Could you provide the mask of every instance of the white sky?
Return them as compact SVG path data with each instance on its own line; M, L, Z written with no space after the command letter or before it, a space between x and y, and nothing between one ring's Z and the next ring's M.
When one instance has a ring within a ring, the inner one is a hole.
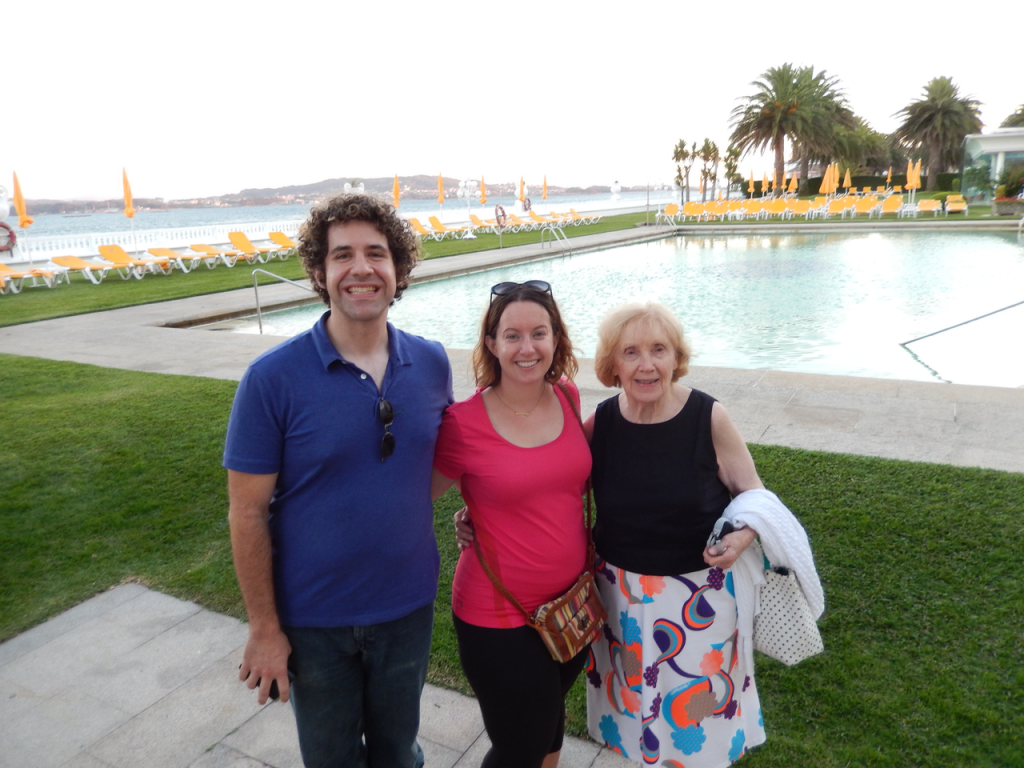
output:
M16 170L27 198L115 198L121 195L121 167L126 167L135 197L188 198L346 177L434 174L509 182L524 176L528 184L581 185L672 181L671 152L676 140L728 142L730 112L764 70L788 61L839 76L852 108L882 133L897 127L893 114L920 95L931 77L951 76L963 94L981 100L986 132L994 128L1024 100L1012 43L1024 19L1021 0L987 0L979 18L961 6L949 12L905 0L876 4L731 2L696 4L686 2L501 4L444 0L432 3L183 0L173 3L36 0L6 4L1 13L4 109L0 124L0 184L11 190L11 172ZM759 175L771 163L745 157L740 171Z

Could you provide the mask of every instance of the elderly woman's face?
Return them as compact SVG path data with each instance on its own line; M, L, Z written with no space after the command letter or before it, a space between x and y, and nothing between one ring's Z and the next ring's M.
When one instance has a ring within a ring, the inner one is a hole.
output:
M673 374L677 361L676 351L663 332L656 329L640 328L633 324L624 329L616 356L614 372L628 399L632 402L642 404L656 402L671 391Z

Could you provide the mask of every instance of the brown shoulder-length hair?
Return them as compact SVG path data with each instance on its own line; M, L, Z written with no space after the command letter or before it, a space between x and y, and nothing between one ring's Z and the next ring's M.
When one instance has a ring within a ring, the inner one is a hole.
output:
M543 307L548 313L556 343L551 365L545 376L546 381L554 383L564 376L570 379L574 378L578 370L578 364L567 329L561 317L557 304L550 293L528 286L520 285L507 294L494 297L483 316L479 339L471 357L477 387L483 388L497 385L501 380L501 369L499 360L487 347L485 339L496 339L499 323L506 308L514 302L531 301Z
M659 337L673 347L676 357L676 365L672 375L673 382L686 375L692 352L684 336L683 326L670 310L658 302L625 304L612 310L601 322L598 333L599 337L595 361L595 372L601 383L608 387L621 386L615 373L616 358L621 349L622 337L628 328L637 327L648 339Z
M329 228L334 224L343 224L353 221L363 221L371 224L386 238L396 274L396 289L394 300L398 300L409 284L410 273L420 258L421 248L419 239L406 220L397 215L394 208L382 199L370 195L358 194L342 194L334 197L314 207L300 229L298 252L308 277L320 298L329 306L330 302L329 294L323 284L325 273L324 265L327 254Z

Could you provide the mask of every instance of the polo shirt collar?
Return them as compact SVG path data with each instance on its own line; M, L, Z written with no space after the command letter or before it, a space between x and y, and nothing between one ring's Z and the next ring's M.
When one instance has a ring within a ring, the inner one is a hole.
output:
M320 318L311 330L311 336L318 355L325 370L329 370L331 364L335 362L346 362L334 346L327 333L326 322L330 315L329 309ZM412 361L405 340L401 334L397 333L393 325L389 322L387 326L389 342L389 364L403 365L411 365Z

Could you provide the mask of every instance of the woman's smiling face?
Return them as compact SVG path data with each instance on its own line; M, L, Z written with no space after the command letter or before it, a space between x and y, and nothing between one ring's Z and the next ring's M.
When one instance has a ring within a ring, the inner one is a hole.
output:
M502 374L501 383L511 382L527 384L543 381L552 364L556 342L556 337L552 330L550 316L546 309L533 301L524 300L510 303L503 311L494 337L486 337L485 342L490 352L498 359Z
M614 372L628 400L636 405L656 403L672 390L673 376L677 363L677 352L665 335L658 328L634 323L624 329L616 356Z

